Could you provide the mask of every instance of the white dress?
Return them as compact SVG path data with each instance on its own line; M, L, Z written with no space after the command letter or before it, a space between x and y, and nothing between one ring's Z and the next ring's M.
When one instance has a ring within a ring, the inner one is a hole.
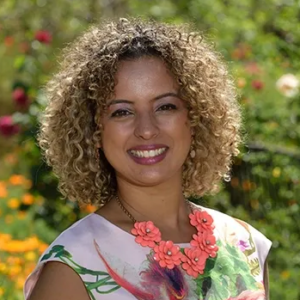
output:
M41 257L35 269L27 279L24 288L25 300L28 298L39 276L41 269L46 262L53 261L63 262L72 268L81 277L91 300L131 300L135 299L148 300L202 299L209 300L265 300L265 293L263 279L264 264L272 243L265 236L248 224L212 209L196 206L198 210L206 211L214 219L214 234L217 240L218 249L217 256L206 263L204 273L195 278L187 274L180 265L172 269L162 268L153 258L153 250L148 247L143 247L135 242L135 236L124 231L99 215L92 213L77 222L58 236ZM191 245L187 244L177 244L182 249Z

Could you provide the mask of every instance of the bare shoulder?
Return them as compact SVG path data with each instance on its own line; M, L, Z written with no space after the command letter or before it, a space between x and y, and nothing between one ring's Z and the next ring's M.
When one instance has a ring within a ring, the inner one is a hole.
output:
M68 266L62 263L58 262L49 262L45 264L42 270L38 280L28 300L64 300L68 299L77 300L90 300L90 298L81 279L77 273Z

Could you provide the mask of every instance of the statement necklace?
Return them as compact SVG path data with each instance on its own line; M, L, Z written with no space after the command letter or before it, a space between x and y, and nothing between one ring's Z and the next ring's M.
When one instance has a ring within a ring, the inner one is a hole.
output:
M185 248L181 251L180 247L171 241L165 241L161 239L161 231L154 225L152 221L138 222L124 206L118 196L116 196L116 201L125 214L132 220L134 228L130 231L136 237L134 241L144 247L148 247L152 249L154 254L153 258L163 268L173 269L176 266L182 265L181 266L190 276L197 278L199 274L203 275L207 259L216 257L218 249L216 243L216 239L213 233L213 219L210 214L200 209L194 209L191 205L189 201L187 201L192 211L189 215L191 225L197 229L197 234L193 234L193 238L190 242L190 247Z

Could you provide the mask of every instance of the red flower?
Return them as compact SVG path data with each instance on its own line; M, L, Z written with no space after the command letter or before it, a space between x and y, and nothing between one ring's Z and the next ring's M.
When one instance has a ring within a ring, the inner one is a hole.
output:
M260 90L264 88L264 83L262 81L258 80L253 80L251 84L253 88L253 89Z
M189 216L190 220L190 224L196 227L199 232L200 230L200 232L204 230L204 231L208 230L212 231L213 229L213 218L205 211L200 210L196 210L191 214Z
M9 47L13 45L14 43L14 38L10 36L6 36L4 40L4 43L6 47Z
M161 234L158 228L154 225L152 221L147 221L149 222L135 222L134 227L131 231L132 234L136 236L135 241L145 247L147 246L153 249L156 244L155 243L161 242Z
M24 89L20 87L18 88L16 88L13 92L12 96L17 105L23 106L27 104L28 98L28 97Z
M198 234L194 234L193 236L193 240L190 243L192 247L199 248L203 251L204 251L211 257L216 257L217 251L218 251L218 247L216 244L216 239L212 231L201 231L203 232L198 232Z
M35 33L35 39L42 43L47 44L49 44L52 40L52 36L50 32L45 30L40 30Z
M11 116L3 116L1 117L0 118L0 132L3 136L8 137L9 137L19 132L19 126L15 125Z
M185 248L184 250L185 256L183 254L182 259L182 263L183 261L182 267L185 271L186 269L187 274L195 278L197 278L199 274L203 274L204 272L206 261L208 257L208 254L204 251L198 248L192 248L194 249L189 248Z
M154 260L158 262L161 267L166 267L169 269L173 269L176 265L180 265L182 256L183 256L181 252L180 251L180 247L176 245L171 241L161 241L160 244L154 247L154 252L155 252L154 256Z

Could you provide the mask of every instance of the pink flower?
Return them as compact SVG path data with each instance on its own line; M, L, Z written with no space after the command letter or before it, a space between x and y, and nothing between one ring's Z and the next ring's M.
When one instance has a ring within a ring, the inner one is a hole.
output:
M35 39L42 43L47 44L49 44L52 40L52 36L50 32L45 30L40 30L35 33Z
M197 278L199 274L203 274L204 272L205 267L207 258L208 258L208 254L204 251L198 248L186 248L184 249L185 257L183 254L182 259L182 267L185 271L186 269L187 274L195 278Z
M16 103L17 104L21 106L25 106L27 103L28 97L24 89L20 87L18 88L16 88L13 92L12 96L14 100Z
M9 137L19 132L19 126L15 125L11 116L3 116L1 117L0 118L0 132L3 136L8 137Z
M207 212L199 210L197 210L192 213L192 214L189 215L190 220L190 224L196 227L198 231L213 230L213 219Z
M154 252L155 252L154 256L154 260L158 262L161 267L166 267L169 269L173 269L176 265L180 265L183 254L180 251L180 247L176 245L171 241L161 241L160 244L154 247Z
M246 241L240 240L237 245L239 249L243 252L249 247L249 245Z
M192 247L199 248L203 251L204 251L211 257L216 257L217 251L218 251L218 247L216 244L216 239L212 232L213 231L201 231L203 232L198 232L198 234L194 234L193 236L193 240L190 243Z
M260 90L264 88L264 83L262 81L258 80L253 80L251 84L253 89Z
M147 221L149 222L135 222L134 227L131 231L132 234L136 236L135 240L136 242L144 247L147 247L154 248L155 244L161 241L161 234L158 228L154 225L152 221Z

